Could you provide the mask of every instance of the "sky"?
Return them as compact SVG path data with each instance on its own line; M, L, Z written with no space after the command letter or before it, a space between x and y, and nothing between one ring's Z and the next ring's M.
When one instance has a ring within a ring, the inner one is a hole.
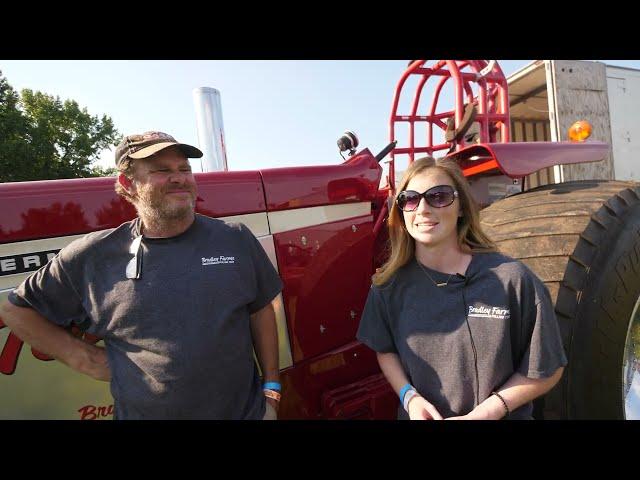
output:
M631 390L625 399L625 411L626 419L640 420L640 372L636 371L632 379Z
M368 147L375 155L389 143L388 125L394 89L409 60L303 60L268 61L106 60L6 60L0 60L0 71L17 91L28 88L75 101L93 115L109 115L120 134L142 133L153 129L169 133L181 142L199 146L192 92L196 87L213 87L220 91L229 170L247 170L287 166L337 164L343 162L335 143L345 130L353 131L359 136L360 148ZM506 76L532 62L531 60L498 60ZM608 64L640 69L640 61L604 60ZM113 151L105 150L101 156L100 166L114 166ZM431 98L431 90L428 83L422 96ZM200 171L200 161L191 162L195 171ZM449 101L452 95L445 90L443 101Z

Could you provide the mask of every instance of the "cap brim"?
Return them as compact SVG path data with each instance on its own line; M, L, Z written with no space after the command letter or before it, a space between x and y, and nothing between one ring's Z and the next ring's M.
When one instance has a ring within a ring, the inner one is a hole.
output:
M187 144L172 142L162 142L144 148L128 156L133 159L143 159L155 154L162 150L172 146L177 146L184 153L187 158L199 158L203 156L203 153L197 148Z

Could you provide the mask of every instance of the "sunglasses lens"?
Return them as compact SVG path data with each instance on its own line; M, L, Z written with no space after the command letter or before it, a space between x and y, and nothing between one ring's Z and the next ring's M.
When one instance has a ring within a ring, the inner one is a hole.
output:
M401 210L406 211L412 211L416 209L420 201L421 197L417 192L409 191L404 191L399 194L397 200L399 206Z
M441 185L433 188L425 194L426 199L429 204L434 207L439 208L445 207L452 204L455 198L454 191L452 187L447 185Z
M422 197L424 196L428 204L433 207L440 208L451 205L455 199L455 191L453 187L449 185L442 185L431 188L423 194L409 190L401 192L397 198L397 203L400 209L407 212L416 210L420 203Z

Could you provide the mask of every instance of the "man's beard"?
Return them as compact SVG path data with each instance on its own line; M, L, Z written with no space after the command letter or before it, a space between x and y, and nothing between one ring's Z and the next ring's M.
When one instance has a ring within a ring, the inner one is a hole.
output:
M167 198L166 193L177 189L155 187L148 185L142 185L138 187L137 196L135 207L139 215L145 223L160 226L167 226L190 218L194 214L196 193L194 187L185 185L178 190L188 190L190 193L190 200L188 204L176 205Z

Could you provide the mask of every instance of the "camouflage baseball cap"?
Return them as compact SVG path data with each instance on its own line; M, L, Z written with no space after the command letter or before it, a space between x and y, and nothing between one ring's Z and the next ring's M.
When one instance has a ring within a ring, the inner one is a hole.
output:
M174 137L162 132L151 131L141 134L137 134L126 136L116 149L115 158L116 166L120 166L127 158L136 159L146 158L162 150L171 146L177 146L184 153L187 158L199 158L204 155L198 148L185 144L177 142Z

